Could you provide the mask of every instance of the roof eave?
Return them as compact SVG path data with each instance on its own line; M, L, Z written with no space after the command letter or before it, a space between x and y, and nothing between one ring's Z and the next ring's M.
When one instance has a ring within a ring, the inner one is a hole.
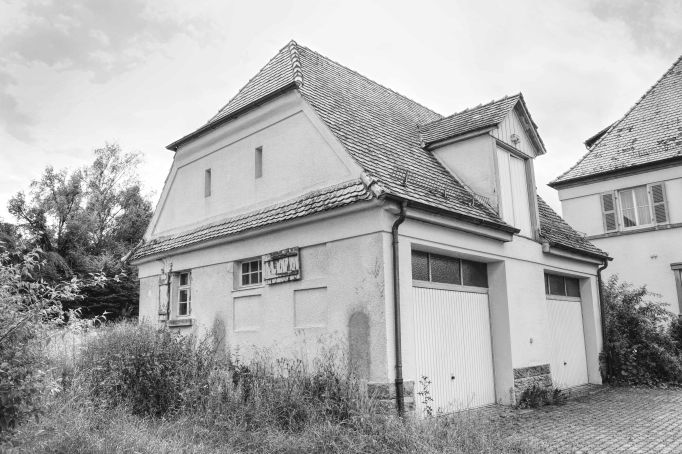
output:
M208 133L239 116L271 100L292 89L298 88L298 84L293 81L280 88L257 99L232 113L212 122L208 123L189 134L188 134L166 146L166 150L177 151L178 148L188 142Z
M555 180L547 184L554 189L558 189L583 183L602 180L621 175L638 172L643 170L656 169L660 167L665 167L677 164L678 162L682 163L682 155L676 156L655 161L611 170L604 172L596 173L568 179L564 180Z

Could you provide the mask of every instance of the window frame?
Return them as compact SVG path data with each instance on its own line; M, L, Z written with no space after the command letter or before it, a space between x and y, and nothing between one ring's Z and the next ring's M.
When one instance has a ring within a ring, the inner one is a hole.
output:
M642 228L650 227L656 224L653 211L653 207L649 184L644 184L616 190L619 213L619 220L622 230L625 231ZM644 188L646 195L647 205L650 219L650 223L644 224L639 222L639 212L635 194L635 190L639 189ZM626 191L631 191L631 200L633 204L633 212L637 223L633 226L626 226L625 224L624 211L622 203L624 198L622 194Z
M242 289L255 288L264 286L263 275L263 262L262 257L253 257L251 258L245 259L238 261L237 280L237 288ZM254 274L259 278L258 282L252 282L250 277L248 285L243 283L243 276L245 275L243 265L249 264L250 271L247 274L250 276ZM253 263L258 263L258 266L256 270L251 270L250 265Z
M410 270L412 278L412 286L417 287L450 290L461 291L473 293L488 293L490 284L488 281L487 268L488 263L476 261L453 256L449 256L442 254L432 253L416 249L411 250L411 266ZM432 281L431 256L434 256L451 260L458 261L459 273L459 284ZM466 262L485 265L486 269L486 287L477 286L464 284L464 263ZM427 269L429 277L428 281L413 278L413 267L414 261L412 258L414 253L427 254Z
M191 317L191 271L182 271L177 273L178 282L176 299L176 311L177 317ZM187 301L180 301L180 296L183 290L187 292ZM187 274L187 280L185 285L182 285L182 276ZM180 310L182 304L186 305L185 313L181 313L181 308Z
M568 276L545 271L543 278L543 282L545 289L545 295L547 299L559 300L576 301L582 301L582 295L580 289L580 282L582 278L573 276ZM551 287L549 283L549 276L561 278L563 283L564 294L551 293ZM571 279L576 281L579 295L577 296L568 295L568 291L567 280Z
M624 187L604 192L600 194L602 216L604 232L608 234L612 233L636 231L641 229L654 228L660 225L665 225L670 223L670 218L668 202L665 181L659 181L640 185ZM635 218L638 223L639 221L639 213L637 207L635 192L637 188L645 188L650 222L646 224L639 223L632 226L626 226L624 217L623 200L625 191L632 191L632 199ZM614 202L614 208L613 212L616 218L616 225L614 230L608 230L605 219L606 213L603 198L606 194L610 194ZM665 213L666 220L663 222L657 222L656 204L652 191L654 186L660 186L663 200L657 204L662 205Z

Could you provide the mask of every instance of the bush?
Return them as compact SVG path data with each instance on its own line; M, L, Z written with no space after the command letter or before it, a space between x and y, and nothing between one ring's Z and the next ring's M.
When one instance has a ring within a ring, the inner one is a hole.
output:
M525 389L519 398L519 401L517 405L518 408L536 408L547 405L557 405L565 403L567 397L560 388L550 388L542 387L537 384L534 384L530 387Z
M63 314L60 301L64 299L72 299L76 297L81 284L78 280L56 285L49 285L36 278L43 263L39 259L40 251L36 250L23 256L14 256L7 252L0 254L0 339L0 435L12 429L26 418L39 415L42 411L39 396L44 387L44 380L47 370L47 361L43 351L44 345L48 341L45 328L51 325L63 323Z
M652 296L645 287L635 288L627 283L619 283L617 276L612 276L603 287L603 293L606 331L605 336L604 356L609 368L609 375L606 380L614 384L642 384L647 385L678 384L682 383L682 356L675 336L679 336L679 327L674 320L674 315L665 309L661 303L651 300Z
M208 421L243 425L250 428L272 426L291 431L299 431L312 420L347 421L368 404L362 397L358 381L349 373L339 366L342 362L337 352L330 350L309 366L299 359L273 358L266 352L260 352L252 361L242 362L237 355L224 352L214 331L200 339L192 335L184 335L143 324L120 323L101 330L97 336L86 342L76 369L79 383L96 403L111 407L128 406L135 415L156 417L181 413L200 415Z

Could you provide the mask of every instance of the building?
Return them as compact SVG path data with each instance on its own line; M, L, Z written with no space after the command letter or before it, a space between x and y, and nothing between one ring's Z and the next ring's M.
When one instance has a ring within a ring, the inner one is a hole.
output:
M608 251L614 259L604 274L618 274L620 279L638 285L646 284L649 290L659 294L672 312L682 314L682 171L682 57L651 87L623 117L585 142L588 151L578 163L549 185L559 190L564 218L598 247Z
M521 94L445 117L293 41L283 48L207 124L167 146L176 156L144 241L131 255L140 270L140 317L182 330L210 327L220 320L228 343L244 352L250 344L310 355L319 336L332 336L348 349L351 362L379 398L414 403L421 376L430 378L434 409L453 410L496 403L510 404L532 383L565 387L601 382L598 358L601 345L597 274L607 255L579 235L536 195L532 162L546 151Z

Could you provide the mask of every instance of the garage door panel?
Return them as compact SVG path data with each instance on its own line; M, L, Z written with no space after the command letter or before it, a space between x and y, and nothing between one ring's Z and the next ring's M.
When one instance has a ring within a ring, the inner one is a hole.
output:
M588 383L588 379L585 348L581 302L577 301L547 299L550 336L552 349L550 365L554 386L561 388L570 388Z
M426 376L431 380L430 393L433 400L431 406L434 410L453 411L490 404L495 402L488 301L488 294L414 287L415 327L417 379ZM423 410L422 398L417 396L418 406Z

